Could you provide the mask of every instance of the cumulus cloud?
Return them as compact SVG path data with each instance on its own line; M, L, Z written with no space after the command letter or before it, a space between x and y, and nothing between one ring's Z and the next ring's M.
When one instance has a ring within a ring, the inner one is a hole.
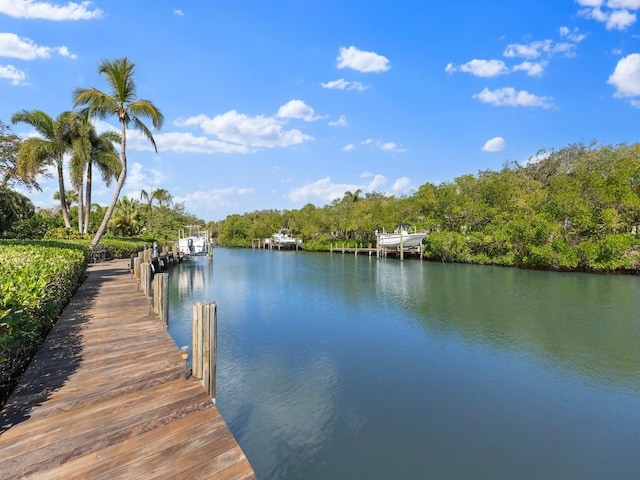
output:
M337 58L337 69L349 68L364 73L376 73L385 72L390 69L389 60L385 57L374 52L360 50L354 46L347 47L349 48L341 47L339 50L339 54Z
M238 153L242 154L251 153L255 151L247 146L215 140L204 136L196 136L190 133L182 132L169 132L165 133L155 133L154 138L159 152L170 151L184 153L222 154L227 153ZM153 151L153 147L147 138L132 130L127 136L128 143L128 147L133 150Z
M174 9L173 12L175 15L180 16L184 16L184 12L180 9Z
M216 136L220 141L252 147L272 148L277 147L290 147L313 139L313 137L303 134L300 130L294 129L286 130L283 122L277 118L264 116L249 116L233 110L217 115L212 118L201 115L175 121L174 124L178 126L196 126L200 128L207 134Z
M392 192L396 193L397 194L401 194L406 193L406 192L410 185L410 179L407 177L403 177L394 181L394 182L391 188Z
M41 19L55 21L67 21L88 20L101 17L103 13L100 9L92 7L92 2L84 1L79 3L73 2L69 2L65 5L54 5L48 2L42 2L31 0L0 0L0 13L16 18L25 19Z
M523 71L529 76L537 77L542 75L544 73L544 69L546 65L546 62L533 62L525 61L521 63L514 66L513 69L515 71Z
M488 152L495 152L502 151L506 147L506 143L503 137L494 137L487 141L482 148L483 151Z
M314 116L314 109L307 105L301 100L294 99L281 106L277 112L276 116L280 118L289 118L300 119L309 122L324 118L320 116Z
M183 196L179 196L175 197L175 201L180 203L201 205L222 204L231 204L228 200L231 197L243 196L251 194L254 192L254 188L250 187L230 187L222 189L214 189L207 191L197 191L189 193Z
M575 55L575 50L577 46L577 42L554 42L549 39L535 41L525 44L516 43L507 45L503 53L506 58L515 58L517 57L529 59L536 59L544 55L551 56L558 54L570 57ZM579 38L576 34L573 38Z
M449 73L456 72L463 72L471 74L478 77L494 77L507 74L509 70L504 62L500 60L492 60L474 59L466 63L457 66L452 63L449 63L444 70Z
M585 39L586 35L581 33L578 28L572 28L562 26L559 30L560 41L555 41L550 39L538 40L527 43L511 43L503 50L502 55L508 59L525 59L511 68L502 60L473 59L463 64L457 65L449 62L444 69L447 73L460 72L469 73L478 77L490 78L508 74L512 72L523 72L530 76L537 77L542 76L549 60L556 55L567 57L573 57L579 43Z
M586 7L579 10L578 14L585 17L605 24L607 30L625 30L636 22L637 16L634 12L640 8L640 0L575 0L582 7Z
M162 185L166 178L165 174L161 170L144 167L141 163L135 162L128 169L125 194L130 197L139 199L141 190L149 188L149 185Z
M353 144L347 144L341 149L344 151L353 151L355 147L354 146Z
M486 88L479 93L472 96L481 102L497 106L515 106L532 107L553 108L553 103L551 97L543 97L532 94L525 90L518 91L511 87L507 87L494 90Z
M616 90L613 96L620 97L631 97L640 96L640 54L635 53L626 56L619 60L613 72L608 79L608 83L614 86Z
M29 38L20 37L12 33L0 33L0 57L4 57L17 58L23 60L33 60L39 58L50 58L53 53L58 53L59 55L75 59L76 55L69 52L68 48L64 46L60 47L48 47L38 45Z
M397 152L401 153L406 151L406 149L402 148L393 142L385 142L378 140L371 139L367 139L361 142L362 145L368 145L380 150L385 151L390 151Z
M8 79L13 85L27 85L26 78L26 73L16 68L12 65L0 65L0 78L4 79Z
M321 86L326 89L351 90L355 90L359 92L366 90L368 87L357 81L348 81L342 78L335 80L324 83L321 83Z
M406 177L401 177L393 181L387 191L384 191L384 186L389 184L389 180L384 175L367 172L360 175L365 183L334 183L330 177L326 177L293 190L286 197L295 202L309 202L317 201L321 203L329 203L336 199L340 199L344 197L345 192L360 190L364 193L378 192L388 195L402 195L410 193L412 188L410 178Z
M329 122L329 126L348 126L349 124L347 120L345 115L340 115L340 117L335 121L331 121Z

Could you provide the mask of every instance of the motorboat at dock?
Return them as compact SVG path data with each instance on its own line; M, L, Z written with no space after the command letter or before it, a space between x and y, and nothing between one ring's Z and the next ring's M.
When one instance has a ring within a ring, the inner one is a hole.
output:
M380 232L376 230L375 233L378 240L378 244L380 248L395 249L406 249L420 246L428 234L425 232L419 232L414 228L413 232L409 231L410 224L406 223L400 223L393 233L388 233L384 230Z
M204 231L197 231L195 234L190 228L189 236L183 237L181 233L178 240L178 249L179 253L190 256L203 255L207 255L209 248L210 240L208 232Z

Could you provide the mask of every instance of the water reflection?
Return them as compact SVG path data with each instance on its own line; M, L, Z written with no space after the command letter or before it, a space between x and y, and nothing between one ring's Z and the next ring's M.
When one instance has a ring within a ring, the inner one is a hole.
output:
M375 258L359 256L217 249L212 263L203 257L171 270L170 330L178 344L190 344L191 304L200 301L218 301L219 357L218 406L261 478L417 478L434 477L542 478L562 472L562 478L627 477L640 469L640 293L636 277L565 274Z

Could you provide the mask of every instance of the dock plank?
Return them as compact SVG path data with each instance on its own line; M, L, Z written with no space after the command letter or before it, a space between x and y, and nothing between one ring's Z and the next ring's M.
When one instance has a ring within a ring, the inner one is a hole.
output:
M114 261L90 266L85 281L64 311L0 414L0 461L2 478L132 478L256 478L252 466L198 380L184 378L184 365L179 350L139 289L137 281L130 275L128 261Z

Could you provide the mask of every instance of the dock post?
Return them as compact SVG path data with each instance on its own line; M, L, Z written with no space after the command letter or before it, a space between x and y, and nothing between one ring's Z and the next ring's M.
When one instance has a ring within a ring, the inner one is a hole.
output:
M401 233L400 240L400 260L402 261L404 258L404 252L403 237Z
M215 405L216 385L216 364L217 330L217 322L216 303L197 303L193 305L193 347L192 362L193 376L201 381L201 382Z
M140 278L140 267L141 259L139 256L135 256L133 260L133 277L139 280Z
M152 263L143 262L140 266L141 274L140 281L141 279L141 286L144 293L147 298L151 297L152 272Z
M158 314L164 326L168 328L168 273L159 273L154 276L154 313Z
M213 257L213 244L209 243L208 242L207 249L207 256L209 261L211 261Z

